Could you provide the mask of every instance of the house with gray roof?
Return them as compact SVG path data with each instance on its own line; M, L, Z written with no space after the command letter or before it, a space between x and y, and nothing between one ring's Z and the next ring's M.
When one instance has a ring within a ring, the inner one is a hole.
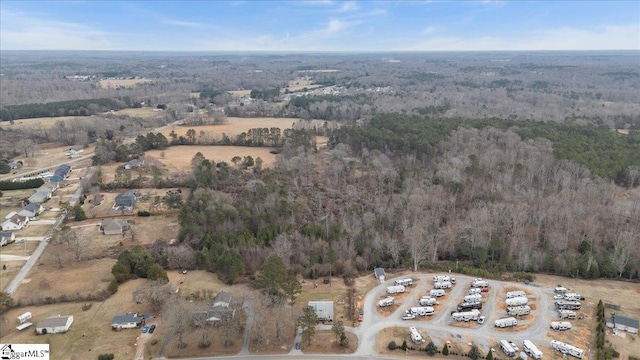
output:
M71 315L67 316L57 315L53 315L37 324L36 329L36 334L50 334L63 333L68 331L70 327L74 320L74 317Z
M102 231L104 235L121 235L124 231L128 230L129 226L126 220L120 219L104 219L100 225L100 231Z
M43 208L41 204L37 203L30 203L21 209L17 214L28 217L30 220L34 218L40 214L42 212Z
M374 276L378 279L380 283L383 283L385 280L385 272L383 268L375 268L374 271Z
M19 230L27 226L29 222L29 218L25 216L17 214L15 214L8 219L4 222L2 224L2 231L15 230Z
M137 197L136 196L135 191L131 190L124 193L117 195L115 199L114 206L114 210L119 211L133 211Z
M15 242L15 233L2 231L1 233L0 231L0 246L4 246L9 244Z
M118 330L130 328L136 328L141 326L145 322L144 318L136 313L128 312L129 313L117 314L113 317L111 326L113 330Z
M638 334L639 328L639 320L628 317L618 313L614 313L611 318L606 318L606 323L607 327L616 329L617 330L625 331L634 334Z

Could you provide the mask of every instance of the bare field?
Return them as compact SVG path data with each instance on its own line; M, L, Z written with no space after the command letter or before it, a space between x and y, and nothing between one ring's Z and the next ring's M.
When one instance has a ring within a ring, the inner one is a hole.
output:
M4 290L9 283L15 276L23 265L24 265L25 261L0 261L0 268L2 269L0 273L0 291ZM6 266L6 269L3 267Z
M250 96L251 90L234 90L230 91L228 91L226 92L236 97L246 97ZM199 92L198 95L199 97Z
M321 120L314 120L306 121L295 118L273 118L269 117L255 118L245 118L227 117L227 124L217 125L189 126L173 126L165 129L161 132L165 137L170 138L169 134L173 131L179 136L186 136L188 129L194 129L199 135L201 131L215 139L221 139L223 133L230 137L236 136L253 128L267 128L276 127L282 130L292 128L302 128L312 126L316 126L321 127L325 122Z
M345 334L349 340L349 343L347 347L341 347L337 341L336 343L336 334L329 330L320 330L312 337L310 344L303 341L301 344L302 351L306 354L350 354L356 351L358 344L358 338L352 333L345 330Z
M124 88L131 88L137 85L152 82L152 79L147 79L141 78L139 79L104 79L99 81L100 87L107 89L107 88L111 89Z
M305 280L302 284L302 292L296 301L296 304L301 310L308 305L308 301L334 301L334 321L342 321L346 326L348 323L348 288L342 279L333 277L331 283L332 284L323 284L322 279L316 281L317 286L314 289L313 280Z
M75 157L70 158L69 156L65 155L69 150L70 146L58 146L60 144L52 143L38 145L33 157L31 156L27 157L19 156L12 159L12 161L23 161L24 167L16 171L19 173L24 173L32 170L50 167L52 167L60 163L64 163L74 159ZM82 167L82 171L72 170L69 176L72 177L82 176L85 166L91 164L91 159L87 159L82 161L73 163L72 168ZM90 154L95 150L95 144L92 144L76 157L78 157Z
M310 79L304 77L300 77L293 80L289 80L288 87L281 89L281 93L285 93L288 89L289 92L296 92L303 91L305 88L309 90L321 87L321 85L313 84Z
M86 120L90 119L90 116L63 116L61 117L45 117L25 119L14 120L14 125L8 125L12 128L25 130L26 129L40 130L49 129L53 128L58 122L63 122L66 126L73 127L74 122L81 120Z
M156 159L165 165L169 171L174 172L187 171L191 169L191 161L196 153L201 152L205 158L218 162L224 161L233 166L231 161L233 157L238 156L244 157L251 156L255 159L259 157L263 160L263 167L269 167L275 163L276 155L270 153L271 148L261 147L225 146L188 146L173 146L164 150L155 150L147 151L146 154ZM164 159L160 154L164 152Z
M164 115L164 111L155 111L154 108L148 107L144 107L140 108L128 108L119 110L114 112L115 115L136 117L143 118L150 118L158 116ZM105 115L110 113L104 113Z

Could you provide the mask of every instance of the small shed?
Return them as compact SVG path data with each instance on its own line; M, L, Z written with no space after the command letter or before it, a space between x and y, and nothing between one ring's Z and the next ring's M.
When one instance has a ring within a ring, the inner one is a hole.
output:
M37 324L36 329L36 334L50 334L63 333L68 331L70 327L74 320L74 317L71 315L67 316L57 315L53 315Z
M334 311L334 305L332 301L309 301L308 306L313 308L317 316L319 321L324 322L328 322L333 321Z
M606 323L607 327L611 328L615 328L617 330L625 331L634 334L638 334L639 328L639 320L627 317L620 314L616 313L610 318L606 318Z
M384 269L379 267L374 269L374 276L378 279L380 283L383 283L385 280L385 273Z

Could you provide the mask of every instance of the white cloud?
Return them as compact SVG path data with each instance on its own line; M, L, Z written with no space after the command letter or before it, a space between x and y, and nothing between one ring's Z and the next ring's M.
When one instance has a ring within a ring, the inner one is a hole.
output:
M83 23L57 21L29 16L23 13L3 10L0 13L0 49L43 50L108 50L116 48L112 41L114 35Z
M340 12L348 12L358 10L359 8L358 4L354 1L347 1L349 2L344 2L340 8L337 10Z
M428 35L432 34L438 31L438 28L432 25L427 27L423 30L423 34Z
M333 34L337 32L339 32L348 28L349 27L349 23L336 19L331 19L329 22L327 27L322 31L327 33L328 34Z
M203 23L186 21L171 19L165 19L161 21L163 24L181 27L196 29L208 28L211 25Z

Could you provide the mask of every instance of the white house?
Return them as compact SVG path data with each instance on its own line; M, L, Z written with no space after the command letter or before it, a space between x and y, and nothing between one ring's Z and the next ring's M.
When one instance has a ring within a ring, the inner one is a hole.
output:
M70 148L68 152L64 154L67 156L77 155L83 152L85 150L82 148Z
M639 328L639 320L627 317L623 315L617 313L610 318L606 318L606 323L607 327L629 332L629 333L638 334Z
M36 330L36 334L50 334L63 333L69 330L70 327L74 320L73 315L66 316L58 315L53 315L37 324Z
M15 234L12 232L0 232L0 246L4 246L11 243L15 242Z
M140 316L136 313L129 312L124 314L116 314L113 318L111 326L113 330L119 330L129 328L135 328L141 326L144 322L144 318Z
M16 214L4 222L2 224L2 231L16 230L20 230L28 225L29 219L28 217L17 214Z
M30 203L18 212L19 215L25 216L29 218L30 219L32 219L40 214L43 209L42 205L37 203Z

